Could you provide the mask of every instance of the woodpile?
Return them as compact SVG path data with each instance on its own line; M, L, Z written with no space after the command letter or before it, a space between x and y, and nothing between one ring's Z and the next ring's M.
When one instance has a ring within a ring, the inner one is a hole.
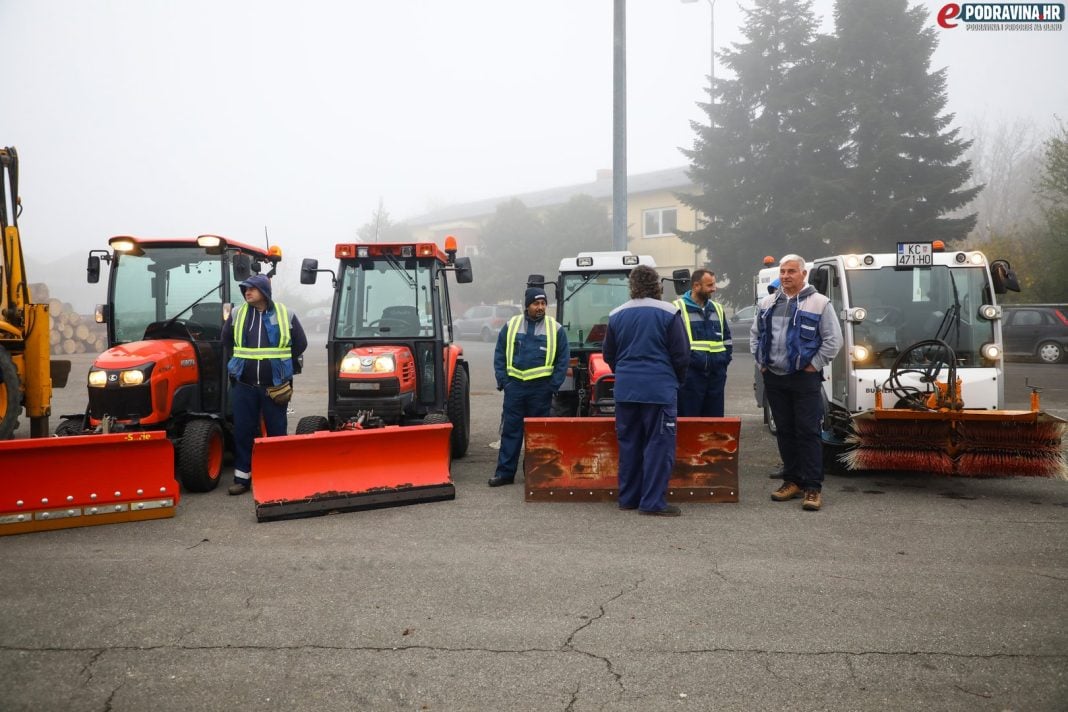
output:
M78 314L71 304L49 297L49 290L45 284L30 284L30 294L34 303L48 303L51 325L49 337L52 355L67 355L87 353L98 354L107 349L106 330L104 324L97 324L93 316Z

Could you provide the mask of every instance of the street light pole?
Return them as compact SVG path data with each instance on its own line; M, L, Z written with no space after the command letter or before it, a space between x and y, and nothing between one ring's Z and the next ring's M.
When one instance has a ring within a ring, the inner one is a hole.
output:
M705 0L709 3L710 9L710 40L711 46L710 77L710 92L712 104L715 102L714 86L715 76L715 30L714 9L716 0ZM680 0L685 4L691 4L699 0Z
M626 107L626 0L614 0L613 96L613 186L612 241L613 249L617 251L627 250L627 166L626 143L627 124Z

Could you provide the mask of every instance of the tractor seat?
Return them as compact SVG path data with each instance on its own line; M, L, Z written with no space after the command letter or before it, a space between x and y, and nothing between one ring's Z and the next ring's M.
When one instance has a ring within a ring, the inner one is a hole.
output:
M198 304L192 308L188 319L189 323L198 325L202 340L217 340L221 338L222 314L222 304L218 301Z
M404 306L389 306L384 309L381 316L381 320L389 320L395 322L401 322L404 324L403 328L391 328L391 332L400 335L417 336L421 327L417 308L414 306L402 305Z

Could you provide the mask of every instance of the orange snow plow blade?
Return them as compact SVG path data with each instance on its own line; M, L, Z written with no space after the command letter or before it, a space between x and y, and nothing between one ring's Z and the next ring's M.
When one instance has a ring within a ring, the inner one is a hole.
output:
M526 501L614 501L618 496L618 449L613 418L590 417L586 418L529 418L524 421L525 454L523 463ZM737 502L739 497L738 478L738 450L740 431L740 418L678 418L676 463L669 485L667 500L673 502Z
M175 479L173 446L162 430L0 442L0 535L173 517L180 497L178 484Z
M341 512L454 499L455 490L449 474L451 423L414 426L397 426L360 430L325 431L308 434L256 439L253 449L253 493L258 521L305 517Z

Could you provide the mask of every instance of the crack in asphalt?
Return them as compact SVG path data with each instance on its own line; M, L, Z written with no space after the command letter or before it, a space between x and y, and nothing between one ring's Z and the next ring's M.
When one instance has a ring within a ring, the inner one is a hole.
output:
M108 649L96 649L90 658L80 671L78 675L88 675L83 686L88 686L93 678L92 668L98 660Z

